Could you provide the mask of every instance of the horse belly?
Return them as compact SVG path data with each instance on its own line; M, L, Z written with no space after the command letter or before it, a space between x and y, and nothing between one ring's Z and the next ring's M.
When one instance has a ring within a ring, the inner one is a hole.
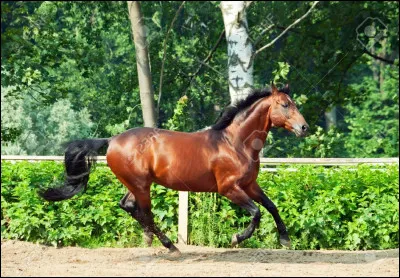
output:
M201 151L193 149L189 152L187 149L183 149L175 146L169 150L167 145L163 145L163 151L156 152L157 156L154 161L152 171L155 182L169 188L182 191L205 192L212 192L217 191L217 188L214 175L210 168L209 162Z
M195 174L189 177L189 176L174 173L170 172L168 174L154 179L155 182L168 188L181 191L204 192L217 192L217 187L214 176L210 173L206 173L198 175Z

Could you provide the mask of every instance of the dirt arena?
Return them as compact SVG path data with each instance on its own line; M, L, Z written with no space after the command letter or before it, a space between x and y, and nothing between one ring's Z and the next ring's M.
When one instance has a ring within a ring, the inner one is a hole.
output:
M231 249L188 246L178 246L182 253L180 257L173 257L163 247L149 248L108 248L88 249L75 247L59 248L51 247L25 242L6 240L1 242L1 276L135 276L395 276L399 276L399 249L380 251L317 251L250 249Z

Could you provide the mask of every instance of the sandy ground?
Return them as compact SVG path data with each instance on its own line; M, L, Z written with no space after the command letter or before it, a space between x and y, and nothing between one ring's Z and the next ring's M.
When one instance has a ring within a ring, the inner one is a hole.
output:
M135 276L395 276L399 276L399 249L380 251L311 251L289 250L249 249L231 249L190 246L178 246L182 253L180 257L171 256L163 247L143 248L107 248L89 249L74 247L58 248L18 241L4 240L1 244L1 276Z

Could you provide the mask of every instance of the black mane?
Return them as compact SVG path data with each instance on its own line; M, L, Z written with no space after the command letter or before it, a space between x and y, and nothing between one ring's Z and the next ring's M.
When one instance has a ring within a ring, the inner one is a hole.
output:
M211 129L216 130L220 130L224 129L230 125L237 114L254 103L255 102L260 99L271 95L272 93L270 89L263 88L265 89L258 89L252 90L250 94L244 99L236 101L236 103L232 105L226 107L223 112L214 125L211 126ZM284 89L279 89L279 93L280 92L288 94L287 88L282 88Z

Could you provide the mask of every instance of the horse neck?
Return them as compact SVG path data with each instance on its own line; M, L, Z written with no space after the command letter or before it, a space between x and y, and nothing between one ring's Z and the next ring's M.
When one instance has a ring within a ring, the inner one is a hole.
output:
M229 125L226 129L231 136L232 142L236 145L240 145L251 150L255 150L254 145L260 146L260 144L264 145L266 139L271 126L269 110L270 106L270 99L264 99L259 100L249 107L248 109L237 116L230 126ZM257 149L257 154L258 154L261 149Z

